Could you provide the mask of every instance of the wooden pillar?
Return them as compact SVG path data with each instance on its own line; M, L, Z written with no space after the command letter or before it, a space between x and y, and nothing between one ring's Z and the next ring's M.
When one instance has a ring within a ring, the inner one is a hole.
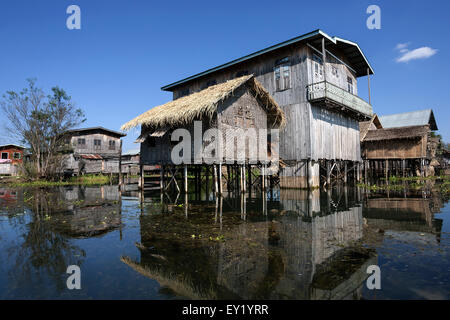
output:
M262 190L265 190L266 189L265 184L265 164L263 164L261 168L261 177L262 181L261 179Z
M402 159L402 176L405 177L406 169L406 160L404 159Z
M213 165L213 167L214 173L213 171L214 177L214 182L216 196L218 193L218 186L217 167L214 163Z
M230 192L231 188L231 169L230 165L227 164L226 166L227 170L227 191Z
M251 164L248 164L247 169L247 179L248 181L247 186L248 184L247 190L248 188L250 195L251 193L251 187L252 181L251 168Z
M386 183L388 183L388 177L389 163L387 159L385 161L385 175Z
M144 189L144 175L143 166L144 165L140 164L140 172L139 176L138 185L139 189L142 190Z
M358 161L356 165L357 167L357 182L360 182L361 180L361 163L359 162Z
M245 164L243 164L242 167L242 173L243 187L243 191L245 194L246 190L246 183L245 168Z
M326 161L327 173L327 179L326 184L327 182L327 188L329 188L331 184L331 161L329 160L324 160Z
M219 186L218 190L219 194L222 194L222 187L223 189L222 182L222 163L219 163L218 172L218 188Z
M164 188L164 167L162 164L160 167L160 189L163 190Z
M186 163L184 166L184 192L187 193L188 193L188 169Z
M347 184L347 161L344 161L344 183Z
M120 138L119 151L119 186L122 186L123 184L122 166L122 141Z

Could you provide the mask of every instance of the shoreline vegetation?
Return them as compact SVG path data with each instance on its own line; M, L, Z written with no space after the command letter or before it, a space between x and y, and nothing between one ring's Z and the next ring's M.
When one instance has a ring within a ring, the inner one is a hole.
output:
M423 189L428 187L432 187L438 191L443 195L448 196L450 195L450 175L443 175L441 176L417 177L401 177L393 176L389 177L387 183L385 178L381 178L378 180L379 184L373 183L358 183L357 186L368 189L370 191L376 192L379 191L401 191L405 189L405 188L418 190Z
M117 178L106 175L84 175L80 176L71 177L67 179L59 181L54 181L42 179L33 180L29 180L22 177L0 177L0 184L4 184L13 187L44 187L78 185L105 185L110 184L116 182Z

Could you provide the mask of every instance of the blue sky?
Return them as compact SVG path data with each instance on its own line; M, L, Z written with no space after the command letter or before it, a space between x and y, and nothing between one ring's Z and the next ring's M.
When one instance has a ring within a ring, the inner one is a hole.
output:
M0 93L24 88L26 78L37 77L39 86L48 91L54 84L64 88L86 113L88 119L84 126L101 126L118 130L122 124L152 107L171 100L171 93L161 91L159 87L266 47L316 29L321 29L330 35L354 41L359 44L375 71L375 75L371 77L372 101L375 112L381 115L430 108L434 110L439 130L446 141L450 142L450 132L448 124L450 113L448 106L450 99L447 74L450 69L449 55L450 1L350 1L243 1L149 1L137 0L121 1L74 0L32 1L16 0L0 2ZM81 30L67 30L66 25L66 9L71 3L81 7ZM366 27L367 7L376 3L381 9L381 30L370 30ZM131 131L124 141L124 151L138 147L134 142L138 131ZM358 82L359 95L367 101L367 77L362 77ZM396 61L404 54L423 58L402 62ZM0 126L0 143L8 143L4 129ZM0 123L5 121L0 113ZM397 44L409 44L397 48Z

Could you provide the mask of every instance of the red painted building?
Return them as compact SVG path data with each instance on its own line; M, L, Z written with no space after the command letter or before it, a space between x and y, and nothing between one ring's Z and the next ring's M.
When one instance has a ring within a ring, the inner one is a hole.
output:
M11 176L17 175L18 171L18 165L23 162L24 151L24 147L12 144L6 145L0 145L0 175L13 175Z
M23 159L23 154L25 147L17 145L11 144L7 144L9 145L0 145L0 159L3 160L11 160L12 165L13 164L18 164L22 163Z

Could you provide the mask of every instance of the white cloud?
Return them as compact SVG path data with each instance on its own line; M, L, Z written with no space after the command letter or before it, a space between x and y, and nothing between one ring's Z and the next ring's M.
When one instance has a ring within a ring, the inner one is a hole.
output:
M401 53L403 49L404 50L408 50L405 48L409 45L409 41L408 43L402 43L396 44L398 45L394 48L397 50L400 50Z
M419 59L425 59L429 58L437 53L438 49L433 49L429 47L421 47L410 51L409 50L405 51L401 51L403 54L395 61L400 62L408 62L412 60Z

